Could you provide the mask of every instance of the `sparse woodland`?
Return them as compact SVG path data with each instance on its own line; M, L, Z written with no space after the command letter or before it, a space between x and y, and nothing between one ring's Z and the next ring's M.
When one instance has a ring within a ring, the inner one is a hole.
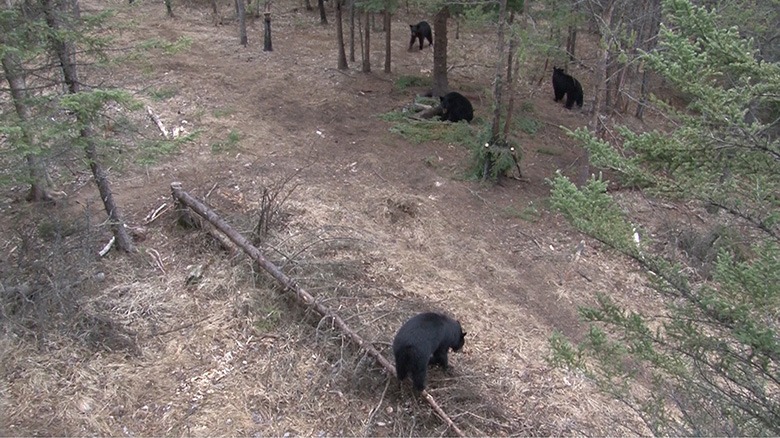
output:
M778 436L780 429L780 10L774 1L611 0L471 1L425 0L233 1L7 0L0 14L0 212L0 432L4 435L317 435L651 435ZM451 371L431 370L423 396L393 376L391 341L400 323L427 309L457 317L469 334L463 352L450 354ZM552 67L562 67L582 85L585 105L569 109L553 99ZM475 109L472 122L442 122L439 98L452 90L466 96ZM433 29L433 45L409 47L409 25L425 20Z

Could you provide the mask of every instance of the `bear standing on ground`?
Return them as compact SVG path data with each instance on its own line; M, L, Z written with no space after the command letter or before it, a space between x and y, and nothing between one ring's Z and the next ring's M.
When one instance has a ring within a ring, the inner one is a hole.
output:
M424 39L427 39L429 42L429 46L433 44L432 37L432 31L430 25L426 21L422 21L415 25L410 25L411 37L409 46L409 50L412 50L412 48L416 39L419 38L419 45L421 51L423 47Z
M448 366L448 350L459 351L464 345L466 332L463 332L459 322L443 314L429 312L418 314L410 319L400 328L393 341L393 348L396 364L397 376L400 382L410 373L416 391L421 391L425 388L426 372L429 364L438 364L445 370Z
M441 116L441 121L450 121L454 123L463 120L471 122L473 118L473 107L469 100L464 96L456 92L452 92L440 97L443 112Z
M566 109L571 109L575 101L579 107L583 107L583 100L584 96L582 87L578 80L570 75L566 74L562 68L553 67L552 83L556 102L560 101L566 95L567 97L565 105Z

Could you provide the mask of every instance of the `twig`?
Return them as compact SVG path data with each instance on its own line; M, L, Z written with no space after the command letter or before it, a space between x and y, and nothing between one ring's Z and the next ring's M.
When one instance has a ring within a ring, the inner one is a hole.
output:
M150 213L145 217L145 224L149 224L156 220L168 207L168 203L164 203L156 209Z
M209 315L197 320L192 322L177 326L168 330L162 332L156 333L151 336L162 336L174 332L191 327L207 320L213 317L213 315ZM267 337L269 336L264 336Z
M167 275L160 255L159 252L152 248L147 248L149 249L146 249L147 254L154 260L156 267L158 267L164 275Z
M204 199L208 199L208 198L212 193L218 186L218 182L215 182L211 189L210 189L204 197Z
M109 241L99 252L100 257L104 256L108 253L115 242L115 236L112 236L112 237Z
M146 106L147 112L151 119L157 126L158 128L166 139L170 139L169 133L160 119L153 111L150 106Z
M468 188L468 189L471 193L473 195L487 205L490 205L487 200L484 199L484 198L474 191L472 189Z

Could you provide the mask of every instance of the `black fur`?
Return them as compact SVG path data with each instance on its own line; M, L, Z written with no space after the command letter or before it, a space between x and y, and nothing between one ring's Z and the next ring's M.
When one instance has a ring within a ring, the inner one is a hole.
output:
M429 46L433 44L432 37L432 31L430 25L426 21L422 21L415 25L410 25L411 37L409 46L409 50L411 50L415 42L415 40L419 38L419 44L420 50L422 50L425 38L429 41Z
M431 312L418 314L410 319L400 328L393 341L393 348L396 364L397 376L400 382L410 373L415 388L419 391L424 390L428 364L437 364L446 369L448 365L448 350L458 351L464 346L466 332L463 332L459 322L445 315Z
M441 105L443 112L440 118L443 121L457 122L461 120L466 120L467 122L471 122L473 118L473 107L469 100L464 96L456 92L452 92L440 97Z
M553 67L553 72L552 81L554 92L556 102L562 100L565 94L567 97L565 105L566 109L571 109L575 102L579 107L583 107L583 100L584 96L582 87L578 80L570 75L566 74L562 68Z

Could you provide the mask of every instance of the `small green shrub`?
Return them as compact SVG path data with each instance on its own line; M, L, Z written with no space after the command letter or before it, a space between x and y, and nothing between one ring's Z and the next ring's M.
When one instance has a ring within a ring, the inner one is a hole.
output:
M408 117L403 113L394 111L380 116L380 118L391 123L390 132L395 133L416 144L421 144L433 141L439 141L467 146L473 144L476 139L473 129L469 124L463 122L459 123L446 123L436 120L415 120Z
M525 116L521 116L516 119L514 124L516 129L526 133L530 135L535 135L540 127L540 123L536 120Z
M472 143L472 164L467 176L472 179L496 181L499 177L506 176L514 168L518 166L522 156L522 151L518 144L513 141L507 141L496 143L489 142L491 128L485 125L479 136L478 141Z
M524 221L531 222L536 222L540 217L540 212L532 200L527 206L520 210L513 206L509 206L504 209L505 214L510 217L518 218Z
M212 153L218 153L230 151L234 150L237 146L240 140L240 134L235 130L231 130L228 135L228 138L224 141L212 143L211 146Z

